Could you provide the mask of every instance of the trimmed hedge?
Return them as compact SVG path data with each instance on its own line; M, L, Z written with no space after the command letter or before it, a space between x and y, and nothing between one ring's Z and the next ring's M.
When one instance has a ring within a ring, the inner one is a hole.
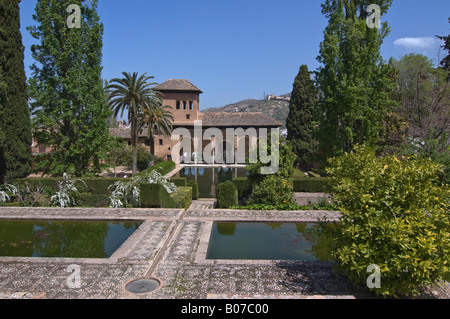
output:
M21 207L21 203L19 202L11 202L3 203L5 202L0 202L0 207Z
M176 168L176 166L175 162L171 161L163 161L165 162L161 162L151 167L136 174L135 176L141 176L147 174L145 173L149 173L154 170L157 169L158 169L160 174L164 176Z
M140 206L144 208L161 208L167 205L170 201L170 197L168 193L161 184L140 184Z
M185 177L181 177L179 178L170 178L170 181L174 183L177 187L182 186L180 187L184 186L187 186L187 178Z
M86 187L83 183L76 183L76 186L79 191L98 195L111 193L108 187L118 181L125 180L122 178L78 178L86 183ZM24 178L15 180L14 184L23 184L28 183L32 186L41 184L45 188L51 189L55 192L59 190L58 183L63 180L62 176L61 178ZM74 179L79 179L77 178L71 178Z
M80 197L78 200L79 205L85 207L109 207L110 203L110 194L98 194L86 193L82 193L81 195L80 193Z
M296 173L296 178L294 178L293 183L294 192L326 193L329 191L329 179L325 178L312 177L308 177L305 175L302 176ZM250 182L247 177L236 177L238 178L233 178L232 182L236 186L238 193L238 198L241 199L251 194L252 190Z
M141 184L140 187L140 206L144 208L183 208L187 209L190 205L192 200L192 187L178 187L178 191L174 193L169 194L162 185L158 184Z
M190 181L189 181L187 186L192 187L192 198L193 200L197 200L199 197L199 187L198 183L192 180Z
M226 181L226 182L219 184L216 193L217 203L217 207L220 208L227 208L229 207L238 205L238 193L236 185L232 182L230 181Z
M178 187L178 191L174 193L170 194L169 194L174 204L172 207L163 207L166 208L181 208L188 209L192 201L192 187Z
M309 177L311 178L299 179L294 179L293 182L294 192L302 192L321 193L325 193L329 192L329 179L325 178L321 178Z
M245 197L250 195L251 193L251 184L248 178L249 177L237 177L232 179L233 184L236 186L238 193L238 199L242 199Z

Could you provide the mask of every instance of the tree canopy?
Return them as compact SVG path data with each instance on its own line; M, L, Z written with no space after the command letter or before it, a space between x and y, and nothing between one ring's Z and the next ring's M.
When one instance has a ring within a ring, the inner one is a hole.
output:
M316 150L317 142L314 136L315 115L318 101L318 93L310 74L307 65L302 65L295 79L289 105L289 111L286 123L288 134L287 138L292 144L293 151L297 156L297 163L302 167L306 169L312 165L313 161L313 156Z
M316 80L320 93L320 124L318 136L319 142L319 151L323 161L332 156L350 151L354 145L364 143L373 146L379 143L380 135L383 125L383 117L396 104L391 97L396 88L395 77L395 69L391 63L386 63L382 58L380 52L381 44L390 31L387 22L383 22L379 29L375 27L369 27L366 20L368 16L367 8L371 4L376 4L380 6L381 14L385 14L391 5L393 0L346 0L326 0L322 7L322 12L329 22L324 34L324 39L320 45L320 54L317 59L322 64L316 73Z
M34 132L39 144L53 147L50 154L39 155L35 167L51 175L61 175L66 171L78 176L100 173L103 167L101 160L106 154L109 137L107 120L111 112L105 103L103 83L101 76L103 26L97 13L97 0L90 1L88 5L79 0L52 1L38 0L36 5L34 19L39 24L28 28L32 36L41 43L31 46L32 55L36 62L32 66L32 77L30 81L30 92L33 99L32 108ZM69 28L67 22L69 15L66 10L73 3L81 8L80 28Z

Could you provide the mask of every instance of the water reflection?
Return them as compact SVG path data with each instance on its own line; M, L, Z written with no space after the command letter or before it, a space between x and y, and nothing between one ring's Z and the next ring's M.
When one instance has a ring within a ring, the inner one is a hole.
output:
M231 180L235 177L246 177L247 173L246 169L242 167L237 168L233 167L184 167L184 169L180 170L174 177L178 178L182 177L186 177L188 181L196 181L199 186L199 198L215 198L216 194L215 192L217 185L226 181Z
M84 258L109 258L120 246L139 226L141 222L127 222L123 221L119 222L90 221L86 222L74 221L0 221L0 256L33 257L61 257Z
M216 222L213 226L207 256L210 259L258 259L281 260L331 260L331 245L332 241L326 236L326 229L334 226L330 224L302 223L265 223L251 222L247 223L243 222Z

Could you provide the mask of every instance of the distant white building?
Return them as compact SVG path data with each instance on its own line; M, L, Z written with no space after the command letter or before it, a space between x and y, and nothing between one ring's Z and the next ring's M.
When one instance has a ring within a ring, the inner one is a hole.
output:
M267 95L266 100L267 98L267 101L275 100L279 100L290 101L290 97L286 96L278 96L271 94L272 95Z

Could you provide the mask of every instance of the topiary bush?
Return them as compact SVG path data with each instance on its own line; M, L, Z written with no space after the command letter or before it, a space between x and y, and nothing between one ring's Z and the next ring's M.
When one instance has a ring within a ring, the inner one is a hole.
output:
M143 208L161 208L169 206L173 206L173 204L169 194L165 188L160 184L140 184L139 187L139 206Z
M193 200L197 200L199 197L199 187L198 183L192 180L188 182L187 185L188 186L192 188L192 198Z
M367 266L374 264L380 267L381 288L372 288L376 293L384 296L417 295L421 286L427 286L437 284L449 270L450 242L450 191L447 184L442 186L438 183L438 173L441 168L430 160L416 157L407 158L394 156L376 157L374 151L366 147L356 146L354 151L341 157L331 159L327 171L331 179L332 196L337 203L342 213L340 225L333 234L335 245L333 255L336 261L337 269L345 274L355 283L365 283L368 277Z
M238 191L238 198L241 199L250 195L252 190L250 181L249 181L248 177L235 177L237 178L233 178L232 181L236 186Z
M178 187L177 191L172 193L168 193L166 189L160 184L139 184L140 194L140 207L145 208L179 208L188 209L192 201L192 187Z
M220 208L228 208L232 206L236 206L238 203L238 194L236 186L230 181L226 181L226 182L219 184L216 193L217 203L217 207Z

